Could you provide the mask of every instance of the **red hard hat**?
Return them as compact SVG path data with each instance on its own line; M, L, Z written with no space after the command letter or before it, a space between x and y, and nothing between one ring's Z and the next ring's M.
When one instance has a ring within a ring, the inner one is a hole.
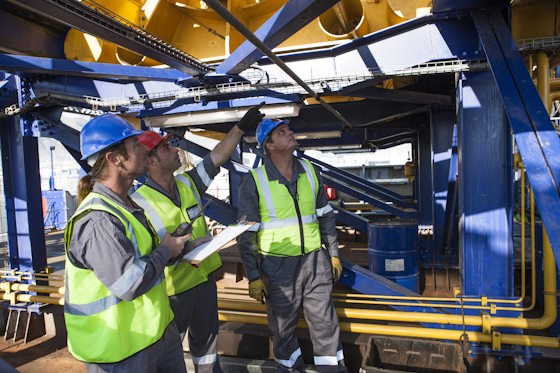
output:
M156 147L160 142L165 141L169 141L173 136L172 134L168 134L164 136L160 134L153 131L145 131L138 137L138 141L143 145L150 151Z

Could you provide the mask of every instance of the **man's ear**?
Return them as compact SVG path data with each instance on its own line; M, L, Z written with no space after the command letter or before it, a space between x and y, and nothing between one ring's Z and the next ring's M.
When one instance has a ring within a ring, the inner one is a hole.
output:
M122 165L122 161L119 156L116 152L107 152L105 155L106 161L118 167Z
M147 157L148 159L148 164L151 166L156 166L158 165L158 161L157 157L153 156L149 156Z

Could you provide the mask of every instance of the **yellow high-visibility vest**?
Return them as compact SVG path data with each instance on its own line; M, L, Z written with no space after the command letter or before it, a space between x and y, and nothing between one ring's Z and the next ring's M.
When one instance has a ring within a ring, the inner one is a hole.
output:
M65 301L64 308L69 350L75 358L90 363L113 363L121 361L159 340L169 324L173 320L173 316L162 275L148 292L131 301L124 301L114 294L124 294L137 279L139 271L143 273L146 263L139 258L152 252L153 245L159 245L159 240L154 230L149 231L131 213L108 198L93 192L86 197L68 223L65 232L65 242L67 255L74 222L85 214L92 210L105 211L117 217L125 228L127 238L132 242L136 250L136 257L130 268L109 289L97 278L92 270L79 268L73 265L66 254Z
M180 207L176 206L167 196L149 186L143 185L132 195L133 200L143 208L156 230L161 239L166 232L173 233L181 223L191 221L186 209L194 207L202 208L201 199L195 184L187 173L175 176L175 183L179 192L180 202ZM165 278L168 295L175 295L188 290L208 280L208 275L221 267L222 263L218 254L214 253L200 264L197 268L185 262L180 262L173 266L167 266L165 270ZM192 223L193 233L191 240L210 235L203 215Z
M257 232L259 251L262 255L281 256L296 256L306 254L321 248L321 242L318 217L332 209L329 205L321 209L316 209L316 202L319 184L314 168L307 160L298 160L303 167L306 173L299 174L297 182L297 200L289 193L288 188L277 180L268 180L265 165L250 171L255 181L259 195L259 212L261 220Z

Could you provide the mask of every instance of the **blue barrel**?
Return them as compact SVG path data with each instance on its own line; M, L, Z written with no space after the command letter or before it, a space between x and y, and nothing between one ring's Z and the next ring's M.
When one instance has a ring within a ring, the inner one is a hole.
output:
M419 292L418 247L418 222L406 221L396 220L398 221L389 221L372 223L368 224L368 238L369 270L383 276L415 292Z

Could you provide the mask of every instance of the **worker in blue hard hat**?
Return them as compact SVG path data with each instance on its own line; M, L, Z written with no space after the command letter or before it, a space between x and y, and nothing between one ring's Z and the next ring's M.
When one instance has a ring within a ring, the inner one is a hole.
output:
M137 139L143 133L118 116L106 114L93 119L84 126L80 135L80 144L83 157L92 167L90 174L81 181L79 195L83 197L76 212L69 221L65 232L66 260L65 301L64 309L68 338L68 347L73 356L86 363L87 372L131 371L138 372L186 372L180 338L169 303L163 278L165 265L179 254L191 235L173 237L169 234L159 237L142 209L126 195L134 180L147 171L147 150Z
M339 336L339 326L331 296L333 281L338 281L343 270L338 255L338 246L334 212L328 201L319 172L309 161L295 158L293 153L298 145L287 120L264 119L257 128L256 134L258 145L266 156L261 167L254 169L242 179L239 191L238 215L258 223L253 231L243 233L237 240L239 250L247 271L249 283L249 296L266 304L269 327L273 334L274 357L278 365L278 371L303 371L303 360L295 333L301 307L309 328L313 346L314 364L319 372L346 372Z
M192 240L203 240L211 236L204 217L201 213L202 206L201 197L219 171L222 164L228 160L246 131L253 132L264 116L259 110L262 104L250 108L243 117L196 167L182 174L173 175L181 165L177 149L169 143L170 135L164 136L148 130L138 138L148 151L148 176L145 183L131 196L146 212L160 236L174 232L185 222L192 223ZM183 338L188 331L188 339L191 356L197 372L222 372L216 351L219 328L217 309L217 292L214 272L222 266L219 255L215 253L195 267L187 262L181 262L165 269L165 280L171 306L175 316L175 321ZM191 244L196 246L196 241Z

